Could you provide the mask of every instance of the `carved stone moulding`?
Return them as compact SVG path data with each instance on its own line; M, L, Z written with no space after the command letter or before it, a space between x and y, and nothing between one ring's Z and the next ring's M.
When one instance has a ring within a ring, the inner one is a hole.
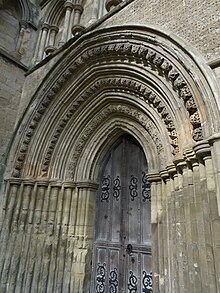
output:
M43 176L46 176L49 166L52 155L59 138L63 130L76 110L83 102L85 100L92 96L96 96L100 90L108 89L109 87L114 86L114 91L118 89L119 91L124 90L128 90L129 92L136 93L146 100L147 103L151 103L161 116L163 120L167 120L163 122L166 126L171 140L171 145L173 149L172 153L175 155L179 152L178 137L177 132L175 128L174 123L170 116L169 112L159 96L153 93L152 90L143 84L126 78L114 77L116 78L104 78L100 79L92 84L87 90L80 95L77 101L74 101L74 105L70 107L68 111L61 119L58 125L54 131L47 149L44 156L43 163L41 169Z
M86 143L91 136L94 131L98 128L98 126L103 124L103 121L113 114L119 114L134 119L144 127L149 134L153 141L155 145L157 153L159 157L164 156L164 148L158 131L152 121L142 112L127 105L122 105L119 104L115 105L110 105L104 109L96 115L87 126L81 134L76 143L71 161L69 165L69 172L73 175L69 175L72 179L80 156Z
M37 126L50 103L70 77L77 75L77 70L82 68L84 66L92 65L95 60L101 58L111 58L135 60L144 67L149 66L151 70L156 71L159 75L163 77L171 84L173 89L184 102L185 107L189 114L191 124L193 125L192 137L196 142L203 139L202 129L200 119L194 98L186 81L176 67L164 56L163 56L154 49L140 42L127 40L120 41L118 40L114 43L98 45L92 48L89 48L84 51L74 60L67 67L52 86L50 90L45 93L41 94L43 97L41 103L36 107L31 120L23 136L17 156L14 168L13 176L18 177L20 176L31 138L33 135ZM174 131L172 120L161 102L157 97L150 95L148 99L158 110L166 123L167 127L170 131ZM172 144L175 149L175 152L178 152L177 143L177 138L173 139ZM140 87L140 92L144 89ZM123 34L119 37L124 38ZM44 165L47 165L46 160Z

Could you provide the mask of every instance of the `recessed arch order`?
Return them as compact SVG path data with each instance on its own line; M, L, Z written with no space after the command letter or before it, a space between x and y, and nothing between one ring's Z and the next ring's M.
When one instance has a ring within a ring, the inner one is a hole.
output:
M118 131L133 132L146 152L144 138L148 138L150 159L149 164L152 168L151 172L157 172L169 165L176 159L182 157L184 150L191 148L196 142L207 138L217 130L216 118L218 114L215 84L209 82L213 75L201 57L196 57L196 53L179 42L176 38L161 31L150 27L138 26L123 26L94 31L81 36L77 41L68 48L64 54L47 75L34 95L21 123L20 130L12 145L11 160L12 177L51 177L63 179L75 179L86 180L85 176L91 176L92 169L80 176L71 171L71 166L80 171L88 158L98 162L98 158L105 148L106 142L112 143L110 136ZM128 127L133 124L134 130Z

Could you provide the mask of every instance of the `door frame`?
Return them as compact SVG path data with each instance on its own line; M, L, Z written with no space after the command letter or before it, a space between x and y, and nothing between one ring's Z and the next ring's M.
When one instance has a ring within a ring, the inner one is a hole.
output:
M126 145L131 141L141 149L145 158L146 165L147 169L147 160L142 147L134 137L125 133L117 138L107 151L104 156L100 167L99 176L99 181L101 185L103 181L103 175L107 165L112 158L112 156L117 147L121 144L123 149L122 151L124 159L122 164L126 163L127 157L124 153L128 151ZM128 246L125 242L125 232L121 236L118 244L120 248L119 249L119 267L118 274L121 267L124 269L129 258L127 254L128 254ZM94 235L92 259L96 258L96 244L95 246L96 238L96 227L98 227L98 223L99 219L97 216L98 212L98 198L100 195L101 189L99 189L103 187L99 187L96 198L95 218L94 225ZM137 276L142 285L146 290L150 285L150 281L152 285L152 273L148 273L144 270L143 274L145 273L142 280L140 275ZM121 292L122 288L119 286L123 284L124 289L126 293L127 287L124 287L126 284L131 286L132 282L136 277L134 276L127 277L128 279L126 282L125 278L126 274L125 270L123 274L124 281L120 280L120 274L118 277L118 281L114 281L119 284L118 292ZM147 255L151 255L151 245L136 244L135 247L136 249L131 253L143 253ZM127 205L130 199L130 196L129 199L121 198L120 204L121 216L126 215ZM90 290L93 290L95 287L95 279L97 267L94 263L97 263L92 261L92 268L91 285ZM101 287L103 282L105 277L104 273L106 270L105 263L99 265L98 269L100 273L99 277L100 285ZM123 188L122 183L127 184L125 182L128 175L129 174L123 174L121 180L121 188ZM141 191L139 192L141 199L144 197L142 188L144 182L141 174ZM145 246L144 250L147 250L144 252L139 252L141 245L141 247ZM120 221L120 226L123 225L124 220L122 218ZM138 255L138 262L140 262L140 255ZM124 168L122 168L122 172L126 171L124 166ZM112 178L112 170L110 180L114 181ZM107 178L105 178L105 190L106 188L106 182ZM108 201L109 197L102 199ZM116 246L112 243L112 248ZM106 246L103 244L106 249L109 245ZM150 201L148 197L145 199ZM126 250L126 255L123 254ZM123 259L120 258L124 255ZM126 177L123 179L123 175ZM149 222L150 226L152 224ZM105 292L101 290L100 292ZM112 162L109 164L112 165ZM148 170L146 169L145 172ZM151 269L152 272L152 266Z

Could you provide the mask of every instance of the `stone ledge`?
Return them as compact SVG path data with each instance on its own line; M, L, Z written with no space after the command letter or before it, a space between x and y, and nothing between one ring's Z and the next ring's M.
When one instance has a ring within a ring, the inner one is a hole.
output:
M5 58L19 67L25 71L28 71L28 67L24 65L24 64L19 61L14 57L1 48L0 49L0 56L1 56Z
M216 59L211 61L207 63L212 69L214 69L220 67L220 58L218 58Z
M83 32L76 35L68 41L61 47L57 49L41 61L28 70L28 71L25 75L27 76L36 70L41 67L45 64L55 56L67 48L72 44L78 40L82 35L90 32L94 30L98 27L104 22L115 14L134 1L135 0L126 0L122 2L119 5L114 8L101 18L99 19L91 25L86 28L85 29Z

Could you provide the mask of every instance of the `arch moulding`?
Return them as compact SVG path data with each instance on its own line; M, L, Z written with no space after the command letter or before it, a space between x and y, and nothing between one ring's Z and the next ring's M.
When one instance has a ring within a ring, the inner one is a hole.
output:
M26 173L25 168L28 154L33 155L31 148L36 137L40 138L38 148L40 152L45 154L43 170L46 176L53 150L58 142L60 134L68 124L68 120L83 108L86 104L88 97L106 89L133 92L143 98L158 111L158 116L166 126L173 152L173 158L183 156L183 151L191 147L197 142L209 137L219 129L214 118L218 116L214 91L207 82L207 78L195 59L171 37L150 28L134 26L129 30L115 27L112 33L109 28L82 36L81 40L67 50L65 57L56 64L38 89L32 100L32 104L27 110L23 120L20 133L15 139L14 148L16 144L16 154L13 165L14 166L13 177L19 177ZM52 129L58 129L52 138L41 137L45 134L41 133L41 123L46 123ZM58 114L53 122L49 124L50 111L63 103L67 105ZM106 63L116 69L111 72L98 74L98 72L106 68ZM185 134L187 145L179 139ZM36 152L36 160L42 155ZM123 74L119 69L123 63ZM125 72L129 77L124 78ZM49 144L46 140L50 140ZM33 174L37 176L41 174Z

